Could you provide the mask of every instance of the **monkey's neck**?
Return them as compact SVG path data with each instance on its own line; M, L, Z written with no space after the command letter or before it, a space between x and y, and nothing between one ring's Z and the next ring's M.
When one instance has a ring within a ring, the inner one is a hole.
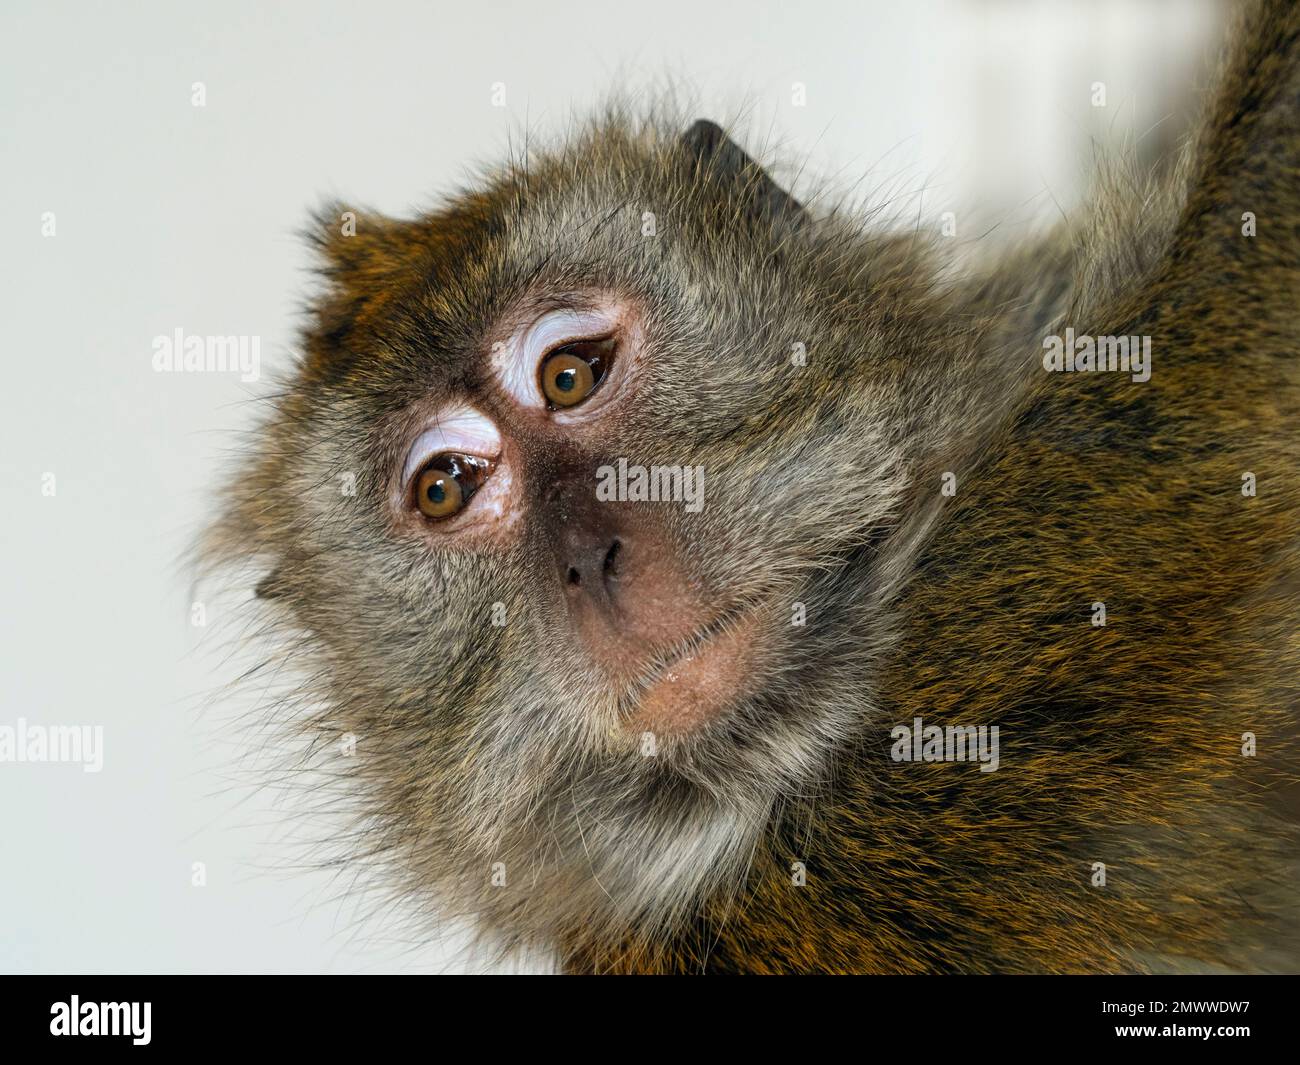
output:
M903 400L898 447L905 457L907 482L901 513L877 560L879 595L883 606L898 593L919 552L939 528L946 503L977 473L987 459L1000 453L1007 427L1043 384L1041 362L1042 338L1057 329L1074 296L1072 278L1077 266L1077 250L1062 231L998 261L978 273L949 284L911 304L903 328L925 340L909 352L902 366L899 390Z

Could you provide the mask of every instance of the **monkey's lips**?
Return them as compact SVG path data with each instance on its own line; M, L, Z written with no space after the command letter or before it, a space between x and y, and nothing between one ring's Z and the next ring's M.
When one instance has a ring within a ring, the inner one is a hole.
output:
M720 718L739 700L754 692L759 660L762 628L755 614L745 614L734 620L706 629L669 654L643 678L624 726L629 732L671 736L687 735Z

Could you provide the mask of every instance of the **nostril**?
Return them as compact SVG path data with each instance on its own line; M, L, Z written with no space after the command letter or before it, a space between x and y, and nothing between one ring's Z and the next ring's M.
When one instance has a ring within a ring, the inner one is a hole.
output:
M605 557L603 564L603 574L608 577L611 576L617 577L617 563L619 554L621 550L621 543L616 537L610 547Z
M613 597L617 596L621 565L625 562L623 541L599 530L586 530L578 529L565 535L564 552L557 560L560 564L558 572L564 591L570 600L583 600L610 606Z

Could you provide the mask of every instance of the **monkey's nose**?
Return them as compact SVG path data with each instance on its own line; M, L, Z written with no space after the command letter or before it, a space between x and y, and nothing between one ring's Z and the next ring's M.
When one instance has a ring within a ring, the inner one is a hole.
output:
M559 579L571 612L596 611L605 625L617 624L616 615L622 605L624 566L628 545L628 538L617 507L595 499L589 483L579 478L565 478L551 486L544 494L546 519L552 530L550 539Z
M694 587L686 577L664 525L645 504L597 500L590 479L574 477L553 485L542 497L554 576L578 647L614 674L638 670L656 650L681 640L702 623L705 612Z
M623 540L606 529L574 524L562 534L563 548L560 555L563 582L566 594L571 600L580 597L589 598L603 610L617 609L620 554L623 549Z

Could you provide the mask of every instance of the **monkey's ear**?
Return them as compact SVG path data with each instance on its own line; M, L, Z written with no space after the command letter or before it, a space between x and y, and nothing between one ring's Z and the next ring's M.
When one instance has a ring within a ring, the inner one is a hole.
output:
M411 262L419 250L414 231L419 228L416 224L388 218L379 213L334 201L325 205L314 212L302 235L317 253L317 272L341 289L363 294L382 289L392 274Z
M386 306L396 298L396 280L412 270L422 251L416 224L390 219L378 213L334 202L316 211L302 235L318 254L316 272L326 284L313 303L315 326L306 337L309 361L338 373L349 363L352 334L382 314Z
M695 122L682 137L682 144L695 163L699 173L710 180L734 183L751 202L753 215L799 223L807 219L806 212L800 203L773 180L764 170L727 136L723 129L714 122L702 119Z
M268 574L257 583L254 593L257 598L264 599L273 599L282 597L285 593L285 589L281 572L277 569Z

